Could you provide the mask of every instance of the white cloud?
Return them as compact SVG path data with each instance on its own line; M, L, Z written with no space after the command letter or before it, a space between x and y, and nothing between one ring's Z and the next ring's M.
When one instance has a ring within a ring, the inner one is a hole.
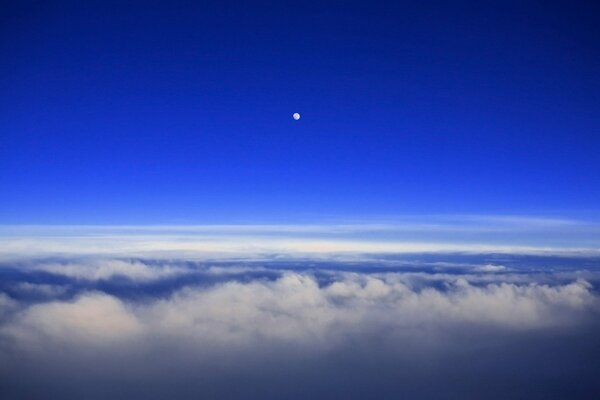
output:
M198 259L238 257L260 259L266 254L279 254L291 257L330 257L338 254L381 253L448 252L536 254L600 255L600 224L594 221L582 221L554 218L535 218L524 216L468 216L442 216L408 217L393 219L395 223L329 224L284 224L165 226L0 226L0 259L11 260L26 257L38 257L68 255L104 255L130 257L177 258Z
M58 342L69 344L105 345L117 341L127 340L141 333L141 325L135 316L131 314L120 300L112 296L101 293L92 292L81 296L75 300L66 302L56 301L33 305L28 308L18 315L13 323L3 327L3 331L22 345L38 347Z
M480 272L492 273L503 272L507 270L506 266L501 265L491 264L486 264L484 265L478 266L472 269L475 270L473 271Z
M0 293L0 378L28 398L46 398L54 389L57 398L80 398L82 393L96 393L97 397L160 398L172 396L174 386L185 388L179 397L204 397L233 398L229 383L235 381L243 398L253 388L267 388L253 398L279 398L301 388L315 388L330 384L338 390L338 382L357 382L357 388L368 381L371 388L381 387L381 373L393 394L425 376L437 382L446 377L449 368L463 376L471 376L488 364L487 386L516 362L520 367L538 371L546 365L539 362L539 355L553 352L556 361L571 353L573 342L585 345L571 364L588 363L594 359L594 342L598 329L594 319L600 311L598 296L586 279L595 282L599 275L577 271L566 273L529 273L507 270L502 273L482 273L473 269L473 264L450 265L443 273L428 273L416 267L414 272L350 272L339 269L306 272L262 267L260 263L210 266L185 267L169 262L112 261L105 259L82 258L77 262L45 264L44 269L63 274L70 277L67 292L52 284L38 281L48 275L38 273L36 261L29 264L20 276L37 282L5 286L16 292L14 299ZM157 285L155 280L169 278L172 274L191 273L193 277L177 279L177 285ZM45 294L32 300L15 300L26 291ZM554 338L557 332L570 334L574 339L558 343ZM300 385L290 385L290 375L304 377ZM132 281L104 281L116 276L128 276ZM310 390L298 397L310 398ZM74 292L76 297L59 301Z
M492 326L511 330L538 329L576 324L590 307L598 307L598 301L587 282L581 280L562 285L499 283L474 285L463 278L445 279L445 288L437 289L433 287L415 288L400 273L377 276L348 273L339 274L333 283L322 286L309 274L289 272L274 281L257 280L245 283L229 282L207 288L187 287L164 299L140 302L127 302L103 293L85 293L73 301L63 302L58 301L30 306L3 327L2 331L18 341L101 344L125 341L141 337L192 343L202 346L223 345L248 345L268 341L302 344L309 347L334 346L346 336L370 331L389 332L390 336L405 337L424 327L441 335L448 326Z
M189 271L182 267L163 264L156 266L150 266L142 262L134 261L113 260L109 259L104 260L100 260L89 260L85 262L45 263L40 263L35 265L34 269L43 271L72 278L93 281L110 279L116 277L125 277L129 279L141 281L151 281L180 275Z
M56 297L62 295L66 292L67 288L61 285L47 284L39 284L27 282L21 282L15 286L15 289L21 292L32 294L38 294L51 297Z

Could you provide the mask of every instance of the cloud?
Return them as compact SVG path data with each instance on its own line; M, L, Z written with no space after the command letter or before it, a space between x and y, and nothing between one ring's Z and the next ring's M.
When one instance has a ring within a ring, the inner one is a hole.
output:
M88 280L92 281L97 280L106 280L118 277L122 277L138 281L151 281L180 275L187 272L186 268L163 264L155 266L150 266L138 261L129 261L109 259L102 259L98 260L88 260L84 262L42 263L36 263L34 269L77 279Z
M507 269L505 266L501 265L490 264L486 264L474 268L473 270L477 272L493 273L506 271Z
M228 282L210 287L187 286L164 299L129 303L103 293L84 293L74 300L36 304L26 309L10 325L9 334L16 340L37 335L39 341L47 339L70 342L96 342L130 340L133 335L143 334L147 337L169 337L214 344L252 344L254 340L274 340L298 344L335 346L338 339L363 328L372 331L386 328L398 332L410 332L418 326L429 325L441 330L444 325L468 324L485 325L521 330L575 324L587 309L597 306L597 300L588 282L580 281L554 286L531 284L495 283L477 287L461 277L446 281L443 288L430 287L415 289L398 274L389 274L377 277L358 274L342 274L333 282L322 287L311 274L287 272L275 281Z
M198 264L174 260L120 260L80 258L71 260L31 261L18 273L8 268L4 276L16 276L14 297L0 293L0 394L4 398L44 398L50 395L62 398L142 398L188 397L249 398L300 398L363 397L366 393L383 397L438 398L441 390L456 393L452 398L465 398L481 392L477 385L493 388L489 398L504 398L511 393L529 393L517 374L527 371L527 380L542 388L549 377L573 391L572 381L591 394L597 362L599 298L595 288L599 275L576 270L542 273L474 260L473 264L448 261L445 271L436 259L433 266L422 264L399 271L370 264L362 268L347 262L242 263L214 264L211 260ZM570 391L555 387L539 393L565 395ZM28 291L45 294L32 300L17 296ZM554 376L552 365L561 364L560 375ZM506 379L513 383L510 388L498 384ZM198 281L198 274L212 278ZM155 290L166 285L170 290ZM422 381L437 383L423 386ZM179 284L168 285L174 278Z
M15 300L12 299L8 296L3 293L0 293L0 321L2 321L3 317L9 313L10 312L17 308L18 304Z
M177 258L198 259L235 258L260 259L273 254L293 258L325 258L372 253L460 252L475 253L532 254L600 255L600 224L596 221L581 221L553 218L536 218L524 216L427 216L398 218L392 223L337 224L333 223L311 224L160 226L0 226L0 259L13 260L21 258L84 255L119 257Z
M67 290L65 286L49 284L39 284L27 282L19 282L14 288L17 292L29 295L36 295L45 297L53 299L60 296L65 294Z
M92 345L103 345L115 341L121 341L126 340L141 332L141 326L135 317L130 313L119 299L102 293L86 293L75 300L67 302L55 301L31 306L16 317L15 322L5 327L5 332L23 345L29 345L33 344L37 346L58 341L68 344L81 343Z

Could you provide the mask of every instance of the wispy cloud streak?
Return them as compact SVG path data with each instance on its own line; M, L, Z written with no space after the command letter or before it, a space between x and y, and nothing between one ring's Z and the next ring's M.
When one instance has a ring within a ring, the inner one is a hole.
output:
M259 257L265 254L281 253L291 256L323 255L337 253L371 253L460 252L487 253L491 252L529 254L600 253L600 223L586 221L508 216L440 216L435 219L431 217L407 218L392 223L276 225L135 226L0 226L0 256L6 258L20 255L83 254L102 254L111 255L132 254L140 256L165 257L179 256L194 257Z

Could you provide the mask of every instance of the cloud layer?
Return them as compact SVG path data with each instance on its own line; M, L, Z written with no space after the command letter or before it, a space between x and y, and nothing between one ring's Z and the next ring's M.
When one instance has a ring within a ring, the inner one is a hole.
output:
M0 260L12 260L24 257L72 256L90 254L117 257L126 257L208 259L241 258L267 259L276 254L286 257L326 258L355 256L367 253L388 253L453 252L523 254L568 254L600 257L600 223L595 221L517 216L463 216L429 216L396 218L393 223L265 225L132 226L0 226Z
M123 301L117 297L100 292L85 292L68 301L53 301L29 306L19 312L4 331L16 342L25 338L29 340L92 344L148 337L168 337L208 343L253 345L253 340L274 340L294 344L335 346L339 339L350 332L359 333L362 329L373 331L388 329L393 332L404 333L422 326L441 328L458 324L521 330L568 326L578 323L591 310L598 307L598 300L591 290L591 284L582 280L555 286L532 284L492 283L477 287L461 277L444 283L443 288L426 287L416 290L404 281L401 275L364 276L360 274L347 274L336 277L334 281L324 286L308 274L287 272L274 281L230 282L208 287L187 287L177 291L167 298L139 303Z
M531 398L551 398L577 392L583 399L599 386L591 376L598 372L600 302L597 292L599 275L586 259L571 267L539 269L535 259L515 257L497 261L447 256L447 262L425 255L410 262L396 259L364 263L305 260L292 263L253 261L224 263L129 259L81 258L22 261L0 267L3 277L0 298L0 351L4 361L0 367L0 392L3 398L45 398L49 394L63 398L165 398L171 396L237 398L324 398L333 396L360 397L375 395L384 397L451 398L479 397L484 387L495 388L489 399L521 394Z

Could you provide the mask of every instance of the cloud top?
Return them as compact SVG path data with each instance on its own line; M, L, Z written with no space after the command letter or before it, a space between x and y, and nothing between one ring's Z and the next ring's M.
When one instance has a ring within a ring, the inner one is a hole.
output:
M495 387L496 398L528 393L526 385L498 386L497 375L507 376L526 369L528 380L543 388L556 362L562 364L561 375L553 379L566 389L538 390L540 394L559 393L563 396L574 389L592 393L595 380L585 377L597 370L600 304L597 290L600 276L587 259L571 259L572 268L539 268L555 258L507 257L490 262L485 256L427 255L407 261L376 254L369 261L247 260L233 262L91 257L58 258L3 264L0 285L0 356L0 394L6 398L45 398L49 395L62 398L144 398L187 397L252 398L326 398L371 393L383 398L401 395L419 398L437 398L443 387L454 392L460 399L482 393L474 384L456 384L474 376L487 387ZM429 389L419 384L423 379L437 382ZM572 384L575 372L579 380L577 388ZM540 353L550 363L540 363Z

